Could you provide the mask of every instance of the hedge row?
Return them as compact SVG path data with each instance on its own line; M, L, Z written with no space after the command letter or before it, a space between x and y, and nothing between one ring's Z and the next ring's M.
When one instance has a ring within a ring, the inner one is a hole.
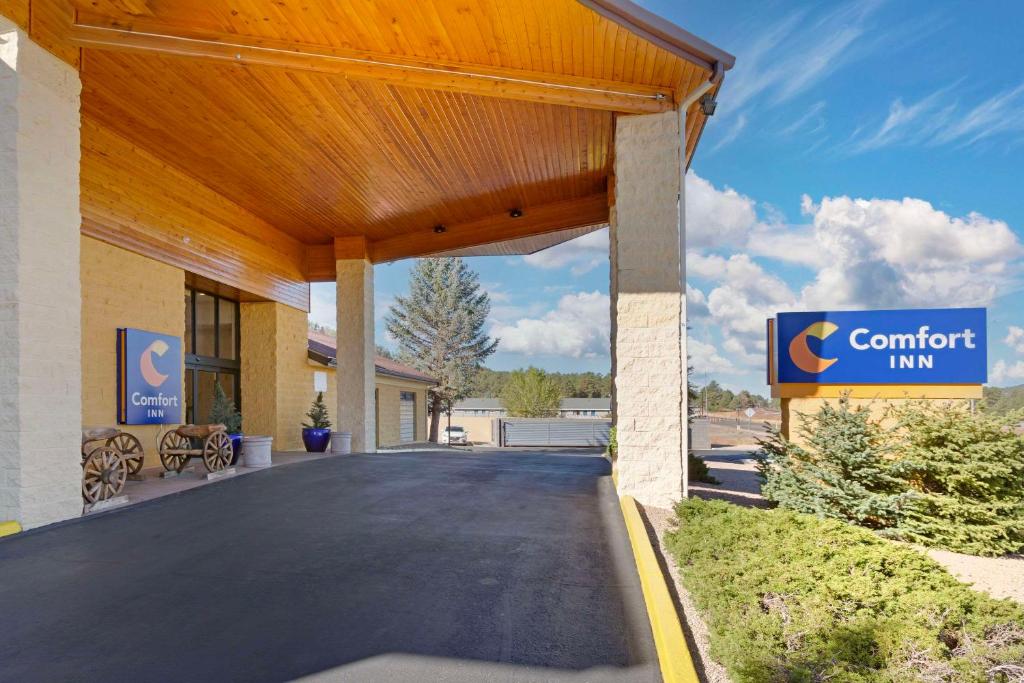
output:
M668 534L667 545L681 571L682 579L710 627L712 656L727 668L735 683L763 683L807 681L858 682L1010 683L1024 679L1024 610L1012 602L996 600L969 589L924 555L847 524L781 509L767 511L743 508L723 502L690 499L675 508L679 527Z

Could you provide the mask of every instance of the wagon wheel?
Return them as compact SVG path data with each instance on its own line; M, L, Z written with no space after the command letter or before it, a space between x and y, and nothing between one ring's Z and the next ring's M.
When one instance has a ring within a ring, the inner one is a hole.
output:
M230 463L232 455L232 449L230 437L223 431L212 433L205 441L203 451L203 458L207 468L211 473L225 469Z
M92 451L87 457L83 466L82 493L85 500L90 503L94 503L112 498L123 490L127 475L127 466L125 461L118 451L111 447L103 446Z
M120 452L126 461L129 475L136 475L142 469L144 458L144 453L143 448L138 438L131 434L122 431L121 433L107 440L106 445L114 448Z
M180 473L184 468L189 459L189 455L179 452L189 450L191 446L188 439L180 435L174 431L169 431L161 439L159 447L159 457L164 468L168 471L175 471ZM169 453L166 451L180 451L177 453Z

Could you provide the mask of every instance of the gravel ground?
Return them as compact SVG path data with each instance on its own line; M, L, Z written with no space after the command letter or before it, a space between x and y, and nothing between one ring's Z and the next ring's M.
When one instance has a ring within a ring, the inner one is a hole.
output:
M671 529L674 516L673 511L662 508L643 506L642 508L652 546L656 549L662 568L671 577L673 585L669 586L678 612L683 615L683 626L689 648L699 677L702 683L732 683L725 669L711 658L709 651L710 646L708 630L689 594L683 585L675 562L669 557L664 544L664 535Z
M968 555L942 550L930 549L925 551L933 559L941 564L961 581L970 585L977 590L985 592L997 598L1008 598L1024 604L1024 555L1015 555L993 558Z

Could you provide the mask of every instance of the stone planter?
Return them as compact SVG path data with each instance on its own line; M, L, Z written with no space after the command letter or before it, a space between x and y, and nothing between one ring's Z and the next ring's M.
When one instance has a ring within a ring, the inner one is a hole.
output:
M331 450L332 454L351 454L351 446L352 436L351 432L345 431L339 432L332 432L331 443Z
M265 468L270 467L272 463L271 456L272 444L273 438L269 436L245 436L243 439L242 458L242 463L244 467L251 468Z

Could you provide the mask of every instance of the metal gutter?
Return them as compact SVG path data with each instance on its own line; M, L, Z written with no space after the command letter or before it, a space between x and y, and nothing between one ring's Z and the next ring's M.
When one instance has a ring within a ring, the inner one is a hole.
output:
M716 83L722 79L720 73L732 68L735 62L735 57L674 24L628 0L577 0L581 4L646 40L680 57L714 73L713 79Z

